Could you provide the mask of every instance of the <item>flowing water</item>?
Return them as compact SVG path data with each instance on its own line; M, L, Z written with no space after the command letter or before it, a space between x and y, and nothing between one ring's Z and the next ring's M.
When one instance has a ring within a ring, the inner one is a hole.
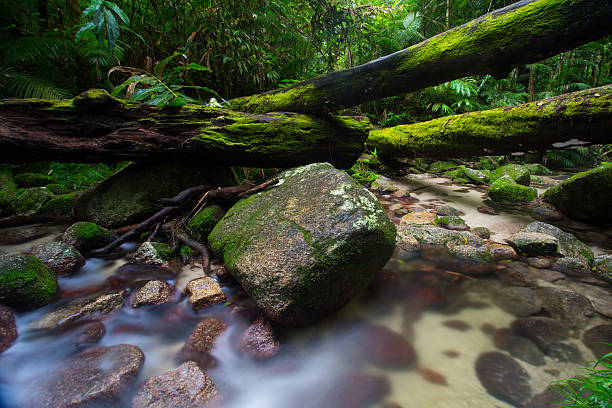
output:
M186 299L177 292L172 303L151 307L132 308L126 306L103 320L106 331L98 345L132 344L141 348L147 358L136 383L124 392L123 406L128 407L132 395L143 380L177 367L181 362L178 352L202 317L216 316L229 323L229 328L217 340L212 353L216 364L206 370L224 397L224 407L238 408L333 407L426 407L431 408L460 407L512 407L487 393L478 379L474 367L475 360L483 352L496 350L491 334L492 328L508 327L515 318L495 305L491 296L501 284L494 273L486 274L470 265L446 259L438 253L428 252L411 259L392 258L366 291L339 313L316 326L302 329L275 328L281 345L278 355L266 360L254 360L238 350L237 341L250 323L245 314L232 313L235 305L250 304L237 284L224 284L223 289L229 301L194 313ZM0 358L0 407L19 408L19 401L30 392L32 384L39 378L50 375L53 366L80 350L75 346L77 330L41 332L28 328L41 316L72 297L111 287L136 288L148 279L160 279L184 288L185 278L158 269L126 267L127 256L136 246L130 243L123 247L126 256L114 259L88 259L86 265L73 276L58 279L63 292L62 299L40 310L17 314L18 339ZM477 187L455 186L442 179L416 177L397 181L398 185L413 192L410 198L390 195L381 196L380 200L395 221L405 212L440 204L450 204L464 213L463 217L471 227L487 226L495 233L491 238L499 242L533 220L530 211L497 208L498 215L484 214L476 209L487 205L485 192ZM533 395L539 392L550 382L575 375L580 370L576 363L561 363L546 356L546 365L537 367L525 362L520 362L530 375ZM407 365L394 363L396 343L372 344L363 341L369 333L380 331L382 326L391 329L414 346L417 362ZM573 222L570 226L599 253L612 249L608 235L584 225ZM5 253L18 253L37 243L54 239L63 227L59 226L32 242L0 246ZM592 359L592 353L577 339L572 339L586 360Z

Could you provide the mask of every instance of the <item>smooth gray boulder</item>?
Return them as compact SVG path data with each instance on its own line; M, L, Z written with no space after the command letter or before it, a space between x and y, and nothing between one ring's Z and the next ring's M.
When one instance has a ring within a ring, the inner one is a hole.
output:
M209 235L208 241L213 252L223 258L227 268L271 320L288 325L304 325L312 323L340 309L369 284L377 270L383 267L395 248L396 228L375 197L346 174L327 163L315 163L286 171L278 175L279 182L276 186L242 200L232 207Z

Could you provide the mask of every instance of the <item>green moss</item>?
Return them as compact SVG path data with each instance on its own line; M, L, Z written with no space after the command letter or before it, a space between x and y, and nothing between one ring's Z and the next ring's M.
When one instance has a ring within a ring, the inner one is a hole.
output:
M171 259L173 257L174 253L174 252L173 248L169 245L165 243L153 242L151 242L152 247L154 248L159 258L163 260L163 261L167 261Z
M197 239L206 239L217 223L223 218L225 211L223 208L217 205L210 205L205 207L201 210L189 221L188 226L191 235L192 235Z
M454 179L458 179L463 177L464 175L464 170L463 168L460 168L453 170L443 173L443 176L447 177L454 180Z
M45 186L45 188L53 193L53 194L60 195L68 194L73 192L74 191L70 189L61 184L56 183L52 183Z
M71 225L65 232L63 236L64 241L76 247L79 251L83 252L102 247L109 243L113 240L113 236L111 232L92 222L78 222Z
M538 163L533 163L535 164L524 164L523 166L527 168L531 173L532 174L536 174L540 175L545 174L552 174L552 173L548 168L543 165Z
M19 187L29 188L30 187L40 187L54 182L55 181L53 177L44 174L28 173L22 173L14 176L14 180Z
M31 215L35 214L40 210L44 203L50 199L52 195L45 187L33 187L27 189L20 194L11 204L13 212L20 215Z
M56 277L46 264L39 259L29 255L5 255L0 257L0 302L20 310L25 310L40 307L50 303L57 291L57 281Z
M7 166L0 166L0 216L6 216L12 212L11 207L11 203L17 194L17 187L12 176L11 169Z
M194 256L194 252L192 248L188 246L184 245L180 247L179 254L180 255L182 259L187 259L193 256Z
M492 183L489 187L488 194L491 199L495 201L507 203L524 203L532 201L537 198L537 190L534 188L524 186L516 183L513 179L506 175L504 175Z
M513 164L507 164L491 172L491 176L492 176L494 181L495 180L505 175L510 177L512 179L517 183L526 186L530 185L530 171L525 167L521 165Z
M436 173L450 170L459 167L459 165L453 162L445 161L437 161L433 163L428 167L428 171L432 173Z
M44 214L60 216L64 216L68 217L72 215L72 209L76 200L78 196L78 192L71 193L65 194L55 196L43 205L40 212Z
M448 215L450 216L436 216L435 223L439 226L443 228L454 230L465 230L469 229L469 228L463 219L458 216Z
M290 106L300 105L306 107L311 107L315 111L319 111L321 106L325 99L326 95L324 91L317 89L314 85L308 84L304 84L256 95L231 100L232 109L239 111L257 113L263 113L277 111L291 111Z

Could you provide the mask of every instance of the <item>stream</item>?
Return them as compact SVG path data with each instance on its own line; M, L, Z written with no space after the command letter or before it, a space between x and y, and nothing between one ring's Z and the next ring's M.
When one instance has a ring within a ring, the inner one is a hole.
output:
M221 283L228 301L194 312L186 298L176 291L172 302L163 305L135 308L125 306L103 320L106 331L97 344L101 346L128 344L137 346L144 352L145 362L136 382L125 392L121 407L129 407L134 393L145 379L175 368L181 363L180 350L198 322L205 317L217 317L228 323L228 329L216 340L212 355L215 363L205 371L213 380L223 398L223 408L350 407L504 408L513 406L489 394L478 379L474 366L477 358L484 352L498 350L492 332L509 326L516 317L497 306L495 295L505 285L498 277L502 270L528 267L521 261L503 262L489 270L475 270L473 265L448 259L433 250L410 258L392 257L367 290L338 313L315 326L306 328L275 328L280 344L279 353L270 359L256 360L241 352L236 345L252 318L250 301L235 282ZM135 289L150 279L164 280L172 286L182 287L191 266L184 266L178 274L151 267L134 267L127 264L128 255L136 248L135 242L122 246L122 256L111 259L90 258L77 273L57 280L63 292L61 299L39 310L16 314L19 337L10 348L0 355L0 408L18 408L36 380L52 371L52 367L80 350L77 340L80 331L72 328L57 331L37 331L31 327L40 317L76 296L111 288ZM492 231L491 239L501 242L535 219L530 209L501 207L487 200L486 189L471 185L453 185L449 180L425 175L390 181L412 194L376 194L395 223L407 212L446 204L458 209L469 227L486 226ZM539 393L551 382L574 376L581 371L579 363L558 361L546 355L545 364L537 366L520 360L521 366L529 373L532 395ZM612 232L566 219L559 227L574 233L598 255L612 252ZM43 226L44 235L27 242L0 245L4 253L19 253L36 244L56 239L66 226ZM379 339L389 328L414 347L417 362L407 365L397 363L405 351L403 342L387 340L369 342L362 339ZM579 349L583 362L594 358L590 350L576 337L568 341ZM569 177L569 173L556 173L543 179L553 182ZM593 296L609 297L610 289L597 286ZM610 324L610 318L600 314L595 321ZM573 288L590 284L576 281Z

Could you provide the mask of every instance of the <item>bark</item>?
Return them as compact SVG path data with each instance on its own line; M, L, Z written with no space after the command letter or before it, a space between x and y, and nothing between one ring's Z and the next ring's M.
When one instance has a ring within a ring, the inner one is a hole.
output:
M549 150L584 143L612 143L612 85L568 94L537 102L446 117L410 125L404 125L372 131L366 143L368 149L376 151L380 158L421 156L433 158L445 158L508 154L515 152L529 152L535 150Z
M612 34L612 0L522 0L428 39L409 48L359 66L304 81L291 87L279 89L266 93L232 100L232 107L237 110L258 113L281 111L316 113L335 111L372 100L413 91L469 75L491 74L499 78L505 77L514 67L535 62L590 41Z
M110 97L104 90L90 90L70 100L0 100L0 162L55 161L87 162L129 160L140 161L196 160L211 166L288 167L319 161L328 161L339 167L349 167L360 154L369 130L369 120L357 117L318 117L294 113L251 114L191 105L159 109L154 106L128 102Z

